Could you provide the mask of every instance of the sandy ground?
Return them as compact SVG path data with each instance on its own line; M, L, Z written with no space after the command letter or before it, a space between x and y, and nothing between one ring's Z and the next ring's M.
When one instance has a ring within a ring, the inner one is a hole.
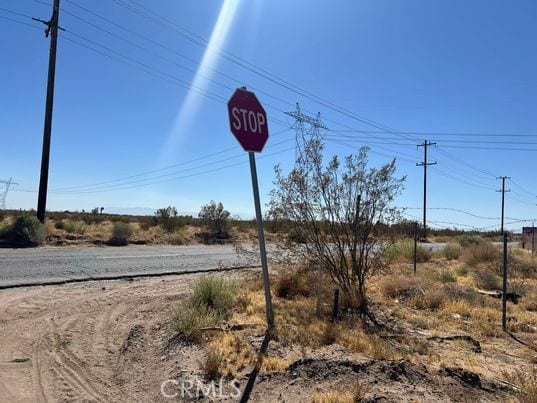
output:
M202 378L201 363L206 354L201 346L178 342L169 344L173 334L169 321L179 300L189 292L192 284L201 273L161 278L148 278L131 281L98 281L60 286L32 287L0 291L0 402L135 402L179 401L163 397L161 390L162 383L167 380ZM311 401L312 392L332 390L361 381L369 387L369 401L503 401L512 397L510 391L501 385L457 367L433 370L407 361L376 360L350 354L335 344L296 359L284 372L258 373L250 395L251 401ZM288 348L275 341L270 343L268 356L288 355ZM236 386L243 391L251 378L253 368L245 368L244 373L240 374ZM249 342L257 348L264 338L261 328L260 333L253 336ZM222 388L230 401L235 390L229 383ZM166 393L173 395L177 384L167 383ZM472 346L466 346L464 355L468 356ZM204 397L202 401L221 400Z
M6 290L0 292L0 402L93 401L161 401L160 384L171 376L170 371L177 363L162 356L162 349L169 337L170 330L162 320L168 321L179 297L188 291L192 281L200 275L183 275L164 278L147 279L136 281L106 281L67 285Z

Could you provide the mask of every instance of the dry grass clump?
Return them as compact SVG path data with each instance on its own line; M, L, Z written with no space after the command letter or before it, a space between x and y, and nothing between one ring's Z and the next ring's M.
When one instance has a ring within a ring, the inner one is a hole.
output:
M434 288L426 290L424 294L417 297L413 300L414 305L417 309L421 309L438 310L442 305L446 297L445 290L441 287L439 288Z
M283 298L290 299L298 297L308 297L311 293L311 288L305 270L295 270L291 269L281 274L278 278L275 285L275 292L278 297Z
M209 350L205 359L202 366L202 370L207 380L215 380L221 376L220 368L223 362L223 358L221 354L213 350Z
M448 260L458 260L462 254L462 249L460 245L453 243L449 243L441 252L444 257Z
M311 403L354 403L357 401L351 393L347 392L331 391L333 392L317 393L313 394L311 398Z
M476 235L463 234L465 235L460 235L457 239L459 243L462 247L465 247L476 246L484 242L483 238L480 237Z
M517 397L521 403L537 403L537 369L535 364L530 372L518 370L512 373L503 372L507 381L517 386L518 388Z
M513 251L508 255L508 265L510 276L520 278L529 279L533 279L537 278L537 259L532 259L531 255L524 255L512 253Z
M420 282L418 278L407 276L388 276L381 279L379 283L379 287L383 295L393 299L395 298L408 299L424 294L424 292L421 286L422 282Z
M464 253L463 258L464 262L468 265L474 267L483 264L499 263L501 255L499 249L489 242L481 242L481 243L467 247Z
M480 266L482 267L476 268L473 272L473 277L475 286L482 289L488 290L492 290L500 288L500 278L497 274L497 271L485 266Z
M194 284L193 291L189 298L180 305L175 314L172 320L172 325L175 330L188 340L199 341L200 337L200 329L205 327L214 326L229 317L235 296L237 292L237 284L233 281L227 280L220 277L213 276L201 278Z
M386 259L389 263L402 262L409 262L413 261L414 255L414 244L413 240L403 240L392 245L386 250L384 255ZM430 261L433 255L432 251L423 247L418 244L416 251L416 259L418 263L422 263Z

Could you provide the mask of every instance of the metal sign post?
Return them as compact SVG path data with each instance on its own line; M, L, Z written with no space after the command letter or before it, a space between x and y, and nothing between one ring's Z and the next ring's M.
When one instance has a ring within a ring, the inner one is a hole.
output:
M259 243L263 276L263 280L265 293L266 309L267 321L270 328L274 327L274 317L271 299L269 274L265 243L263 223L261 210L255 158L254 152L249 152L249 157L255 208Z
M270 285L262 216L256 167L255 156L254 152L261 152L269 136L267 116L263 107L253 92L247 91L244 87L236 90L228 103L228 109L230 125L230 129L244 150L248 152L251 174L259 244L265 294L267 322L270 330L274 327L274 314L271 300Z

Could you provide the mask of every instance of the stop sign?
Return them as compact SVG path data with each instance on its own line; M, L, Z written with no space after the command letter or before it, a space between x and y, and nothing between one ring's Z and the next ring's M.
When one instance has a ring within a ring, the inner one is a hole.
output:
M231 131L246 152L261 152L269 136L267 116L263 107L253 92L238 88L228 102L228 111Z

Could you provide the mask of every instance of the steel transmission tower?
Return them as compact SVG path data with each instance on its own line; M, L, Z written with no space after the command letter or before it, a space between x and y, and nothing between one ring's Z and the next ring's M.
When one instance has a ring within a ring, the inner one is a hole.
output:
M5 210L6 208L6 199L11 185L17 185L17 183L13 182L12 178L11 178L7 181L0 180L0 183L4 185L4 188L0 194L0 209Z
M295 164L305 164L308 160L308 152L307 148L309 140L313 139L317 141L321 139L320 129L329 130L327 126L322 122L320 112L314 117L304 114L301 110L299 103L297 101L295 111L285 113L295 119L295 122L293 126L296 132L295 137ZM306 124L309 126L306 130Z

